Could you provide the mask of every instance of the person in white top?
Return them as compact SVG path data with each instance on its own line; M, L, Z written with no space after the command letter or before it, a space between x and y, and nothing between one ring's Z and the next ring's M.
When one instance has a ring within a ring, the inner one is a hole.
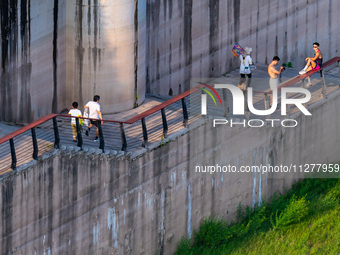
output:
M93 99L93 101L89 101L84 107L85 109L88 108L89 112L90 123L88 127L88 131L87 129L85 133L88 137L89 133L89 132L93 125L97 126L96 131L96 139L95 137L94 141L99 141L99 137L98 122L97 120L91 120L94 119L98 119L102 120L102 116L100 104L99 103L100 97L99 95L95 95ZM103 121L101 121L101 124L103 124Z
M244 51L239 57L241 62L240 67L240 81L238 85L238 87L244 90L248 87L250 86L251 80L252 74L251 76L251 71L250 66L253 62L253 61L250 55L252 48L250 48L246 47ZM246 74L248 78L247 85L245 85L246 78Z
M72 104L72 108L69 112L68 114L75 117L82 117L82 113L78 108L78 102L73 102ZM77 142L77 135L76 122L76 118L71 118L71 124L73 137L73 141L76 142ZM82 119L79 119L80 124L82 121Z

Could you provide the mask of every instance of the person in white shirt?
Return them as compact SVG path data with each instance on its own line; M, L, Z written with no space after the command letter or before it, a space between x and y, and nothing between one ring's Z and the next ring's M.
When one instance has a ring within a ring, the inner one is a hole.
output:
M241 62L240 67L240 81L238 85L238 87L244 90L248 87L250 86L251 80L252 74L251 76L251 71L250 66L253 62L253 61L250 55L252 48L250 48L246 47L243 53L240 55L239 56ZM246 78L246 74L248 78L247 85L245 85Z
M98 122L97 120L91 120L94 119L98 119L102 120L102 116L100 104L99 103L100 97L99 95L95 95L93 99L93 101L89 101L84 107L85 109L88 108L89 112L90 123L88 127L88 131L87 129L85 133L88 137L89 133L89 132L93 125L97 126L96 131L96 139L95 137L94 141L99 141L99 137ZM103 121L101 121L101 124L103 124Z
M72 108L69 112L68 114L75 117L82 117L82 113L78 108L78 102L73 102L72 104ZM73 141L76 142L77 142L77 135L76 122L76 118L71 118L71 124L73 137ZM82 119L78 119L81 121L79 121L81 124Z

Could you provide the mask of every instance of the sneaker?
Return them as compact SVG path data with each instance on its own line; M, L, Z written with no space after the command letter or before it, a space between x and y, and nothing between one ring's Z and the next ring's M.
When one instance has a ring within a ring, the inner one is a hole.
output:
M312 86L312 84L308 82L306 85L306 88L308 88Z
M304 69L300 71L299 74L302 75L306 73L306 71Z
M87 129L85 132L86 136L89 136L89 133Z
M100 141L99 140L99 138L97 137L93 140L96 142Z

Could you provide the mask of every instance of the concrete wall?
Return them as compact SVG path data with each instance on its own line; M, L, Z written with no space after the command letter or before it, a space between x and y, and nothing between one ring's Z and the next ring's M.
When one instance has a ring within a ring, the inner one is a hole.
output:
M67 56L67 66L66 93L67 101L77 100L82 105L86 104L96 94L101 95L101 104L103 113L111 113L118 112L130 109L144 101L145 93L145 87L143 82L137 83L137 76L143 76L142 72L138 71L138 64L143 63L144 51L138 50L143 47L145 31L145 7L138 5L138 1L129 0L101 1L74 0L72 1L67 1L66 11L67 15L66 48ZM139 44L138 37L140 35L142 40Z
M101 95L102 112L106 113L115 112L131 109L144 101L145 93L145 82L137 82L137 77L144 77L144 70L137 67L144 64L145 52L137 49L143 49L145 38L145 1L123 1L50 0L46 1L38 0L5 0L0 3L1 31L0 55L1 63L0 82L1 98L0 120L15 122L27 123L53 112L58 113L66 108L70 108L73 101L78 101L81 106L93 98L95 94Z
M178 0L114 0L70 0L3 0L0 5L1 27L1 64L0 81L1 99L0 120L26 123L52 112L59 112L66 108L70 108L73 101L78 100L81 106L98 94L102 96L101 104L105 113L121 112L143 103L146 92L165 95L175 95L189 89L191 78L218 76L238 66L238 60L232 56L231 49L236 41L253 48L253 58L260 63L268 63L274 55L279 55L283 62L291 61L296 68L303 68L305 56L313 54L312 45L313 41L320 41L325 60L338 54L340 39L337 15L340 10L340 2L329 0L299 0L279 1L251 0L237 1L215 0Z
M239 60L230 53L236 40L244 47L248 46L253 49L252 56L257 63L269 64L274 55L279 55L282 63L292 62L297 69L303 68L305 64L304 59L308 56L313 56L314 52L312 46L313 42L318 41L325 60L339 55L340 41L338 14L340 10L340 2L332 0L290 0L286 1L274 0L247 0L237 1L215 0L187 0L183 1L161 0L148 0L147 18L148 30L148 36L146 68L147 91L151 93L168 95L171 88L173 95L190 88L189 82L191 78L219 76L228 71L239 66Z
M66 57L65 48L63 47L65 40L65 1L61 0L51 0L47 1L37 0L3 0L0 6L1 28L1 51L0 56L1 62L0 81L1 99L0 120L26 123L52 112L56 112L62 109L66 103L65 96Z
M229 219L235 219L237 207L240 202L253 207L270 197L275 191L282 191L303 176L299 174L290 174L278 175L254 173L217 173L213 174L195 173L195 166L218 165L280 165L333 162L338 162L340 136L338 135L340 98L340 92L326 100L322 100L310 108L312 116L299 115L295 117L299 124L294 128L273 127L253 128L229 128L222 126L214 129L209 121L176 137L172 137L171 141L137 155L118 156L114 153L100 154L67 150L56 151L46 159L38 161L27 169L22 169L2 177L0 184L0 227L2 234L0 245L3 254L173 254L177 242L182 235L192 236L193 230L198 228L206 216L215 215Z

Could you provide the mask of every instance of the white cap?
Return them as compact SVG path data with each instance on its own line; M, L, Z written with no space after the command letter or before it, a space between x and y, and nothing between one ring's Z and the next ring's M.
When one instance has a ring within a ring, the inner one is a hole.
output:
M248 55L252 52L252 48L245 47L244 51L245 49L245 51Z

